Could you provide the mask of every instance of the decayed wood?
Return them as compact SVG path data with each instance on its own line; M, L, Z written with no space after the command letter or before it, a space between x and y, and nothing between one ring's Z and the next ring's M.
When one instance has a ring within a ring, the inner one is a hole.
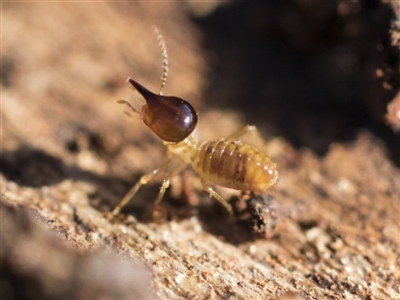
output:
M264 214L228 215L220 205L202 192L197 176L188 170L174 180L169 196L164 201L166 220L158 224L150 221L151 202L158 190L158 182L147 186L115 220L107 220L107 213L142 174L152 169L164 159L164 148L142 123L124 118L122 108L114 102L118 99L135 100L136 96L125 83L126 77L131 76L156 90L160 83L162 58L151 26L157 23L167 43L171 70L164 92L190 100L199 111L201 135L210 139L225 136L242 125L238 113L208 109L209 104L202 99L203 86L207 83L205 54L201 52L198 32L185 16L185 8L180 3L158 3L154 4L132 3L13 3L3 4L2 73L2 135L0 257L4 299L23 298L46 299L69 298L94 299L163 298L226 299L400 299L400 175L391 146L384 143L381 137L366 129L361 130L349 141L332 143L326 154L320 157L307 148L297 149L280 136L268 140L264 149L279 166L280 178L266 203L257 204ZM232 197L232 191L221 191L226 198ZM200 7L191 6L200 15Z

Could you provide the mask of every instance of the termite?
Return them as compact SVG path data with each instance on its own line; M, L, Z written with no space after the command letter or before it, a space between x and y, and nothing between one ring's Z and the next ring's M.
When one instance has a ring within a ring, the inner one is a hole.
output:
M262 151L240 141L240 137L246 133L257 130L255 126L248 125L225 138L221 138L213 141L198 141L191 135L198 122L197 112L188 101L172 96L164 96L162 90L166 82L168 70L168 59L165 42L161 34L155 29L163 55L163 70L162 81L159 93L153 93L129 77L127 81L139 92L146 102L140 110L136 110L130 103L124 100L118 100L118 103L127 105L132 111L137 116L146 124L149 129L159 137L167 148L168 160L161 166L142 176L114 209L111 213L113 217L117 215L120 211L138 191L140 187L146 184L157 174L161 171L167 171L167 175L163 181L154 206L159 205L166 190L170 184L171 178L182 171L190 164L200 177L203 189L222 204L232 214L231 205L210 186L214 184L229 188L261 194L265 194L272 185L277 181L278 173L276 166Z

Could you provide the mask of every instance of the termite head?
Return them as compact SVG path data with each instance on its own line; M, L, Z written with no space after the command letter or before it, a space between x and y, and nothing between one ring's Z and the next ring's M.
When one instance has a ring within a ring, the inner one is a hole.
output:
M141 117L144 122L156 135L164 141L176 143L182 141L192 133L197 124L197 113L193 107L186 101L180 98L172 96L165 96L157 94L151 92L141 85L130 78L127 81L142 95L146 102L142 107L140 113L128 104L131 109L140 114ZM123 100L118 102L126 104L128 103Z

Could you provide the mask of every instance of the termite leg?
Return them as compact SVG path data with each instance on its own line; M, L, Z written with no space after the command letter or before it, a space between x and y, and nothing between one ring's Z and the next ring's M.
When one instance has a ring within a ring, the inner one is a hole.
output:
M235 140L239 138L245 134L249 133L247 132L251 132L258 129L253 125L245 125L245 126L234 132L230 134L227 138L228 139Z
M164 178L162 185L158 194L154 202L154 205L155 207L159 205L167 188L170 186L170 182L172 178L173 177L179 173L184 169L186 168L186 164L183 164L183 163L171 171L169 173L166 178L165 180Z
M232 208L230 204L222 197L211 187L209 183L205 178L201 178L201 183L204 190L206 191L226 208L231 216L233 213Z
M120 211L129 201L137 192L142 185L146 185L149 181L161 171L169 167L171 163L171 161L167 161L167 162L150 172L142 176L138 182L137 182L112 211L110 217L112 218L116 216Z
M259 131L256 126L252 125L245 125L245 126L234 132L227 137L227 139L236 140L237 140L244 135L250 132L251 138L255 144L255 145L258 149L262 149L264 146L264 140L261 136Z

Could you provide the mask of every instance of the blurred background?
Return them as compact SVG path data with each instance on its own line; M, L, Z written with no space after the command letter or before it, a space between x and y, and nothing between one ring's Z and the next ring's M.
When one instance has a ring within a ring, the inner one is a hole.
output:
M267 1L252 2L240 1L233 4L219 7L207 15L193 18L203 34L203 46L212 53L210 76L204 99L210 105L230 108L242 112L247 123L255 123L270 127L273 133L284 137L297 147L308 147L320 154L325 153L332 142L352 140L359 128L367 128L387 140L395 153L400 153L398 141L394 146L394 135L385 127L383 117L386 112L386 105L397 95L399 84L399 44L392 41L391 32L396 16L390 4L379 1Z
M117 99L124 99L140 105L139 97L125 81L129 76L156 93L160 89L163 58L152 27L157 26L166 41L169 58L169 74L164 93L187 99L199 112L199 138L213 139L226 136L246 124L256 124L267 142L278 137L296 150L307 149L322 157L333 143L353 142L361 131L368 131L383 141L390 159L398 164L400 160L400 138L385 121L387 106L396 96L399 86L399 48L396 42L396 3L377 1L309 1L212 1L97 3L82 2L66 3L44 2L2 3L2 67L1 72L2 96L3 163L1 169L6 178L26 186L52 185L72 177L96 184L102 203L115 202L140 175L152 169L166 159L164 149L157 137L140 121L124 117L125 108L115 103ZM266 149L267 153L283 167L286 158L283 151Z
M125 81L129 75L154 91L158 90L160 82L162 58L152 27L157 25L166 40L169 54L170 72L165 92L189 100L200 112L214 110L237 116L240 123L256 124L266 137L281 136L297 148L307 147L319 154L324 154L332 142L352 141L359 129L367 129L383 139L396 163L400 152L399 139L385 123L386 106L398 92L399 49L391 35L397 21L392 2L376 1L263 1L258 2L238 1L185 1L178 3L3 3L2 60L1 80L3 97L2 115L4 130L3 142L6 149L15 147L16 137L23 143L29 143L61 156L77 150L79 132L89 137L107 157L118 152L121 141L147 138L150 134L137 122L133 125L121 116L121 107L115 105L114 99L134 100L138 96L131 92ZM219 136L236 129L229 128Z
M152 27L158 26L167 44L170 71L164 93L187 99L199 112L198 136L207 139L225 137L245 124L256 124L266 142L278 138L294 150L307 149L321 158L334 143L353 142L361 131L366 131L383 141L388 157L398 165L400 160L400 139L385 120L388 102L399 98L399 47L396 39L397 33L396 3L380 1L309 1L211 1L98 3L82 2L66 3L44 2L2 3L2 100L3 162L1 169L6 178L23 185L36 187L55 184L69 177L95 183L101 203L115 202L141 174L153 169L165 159L165 149L158 139L141 121L124 117L125 108L115 102L123 99L139 104L139 97L125 81L129 76L156 93L160 88L163 58ZM297 161L279 147L264 150L283 167Z

